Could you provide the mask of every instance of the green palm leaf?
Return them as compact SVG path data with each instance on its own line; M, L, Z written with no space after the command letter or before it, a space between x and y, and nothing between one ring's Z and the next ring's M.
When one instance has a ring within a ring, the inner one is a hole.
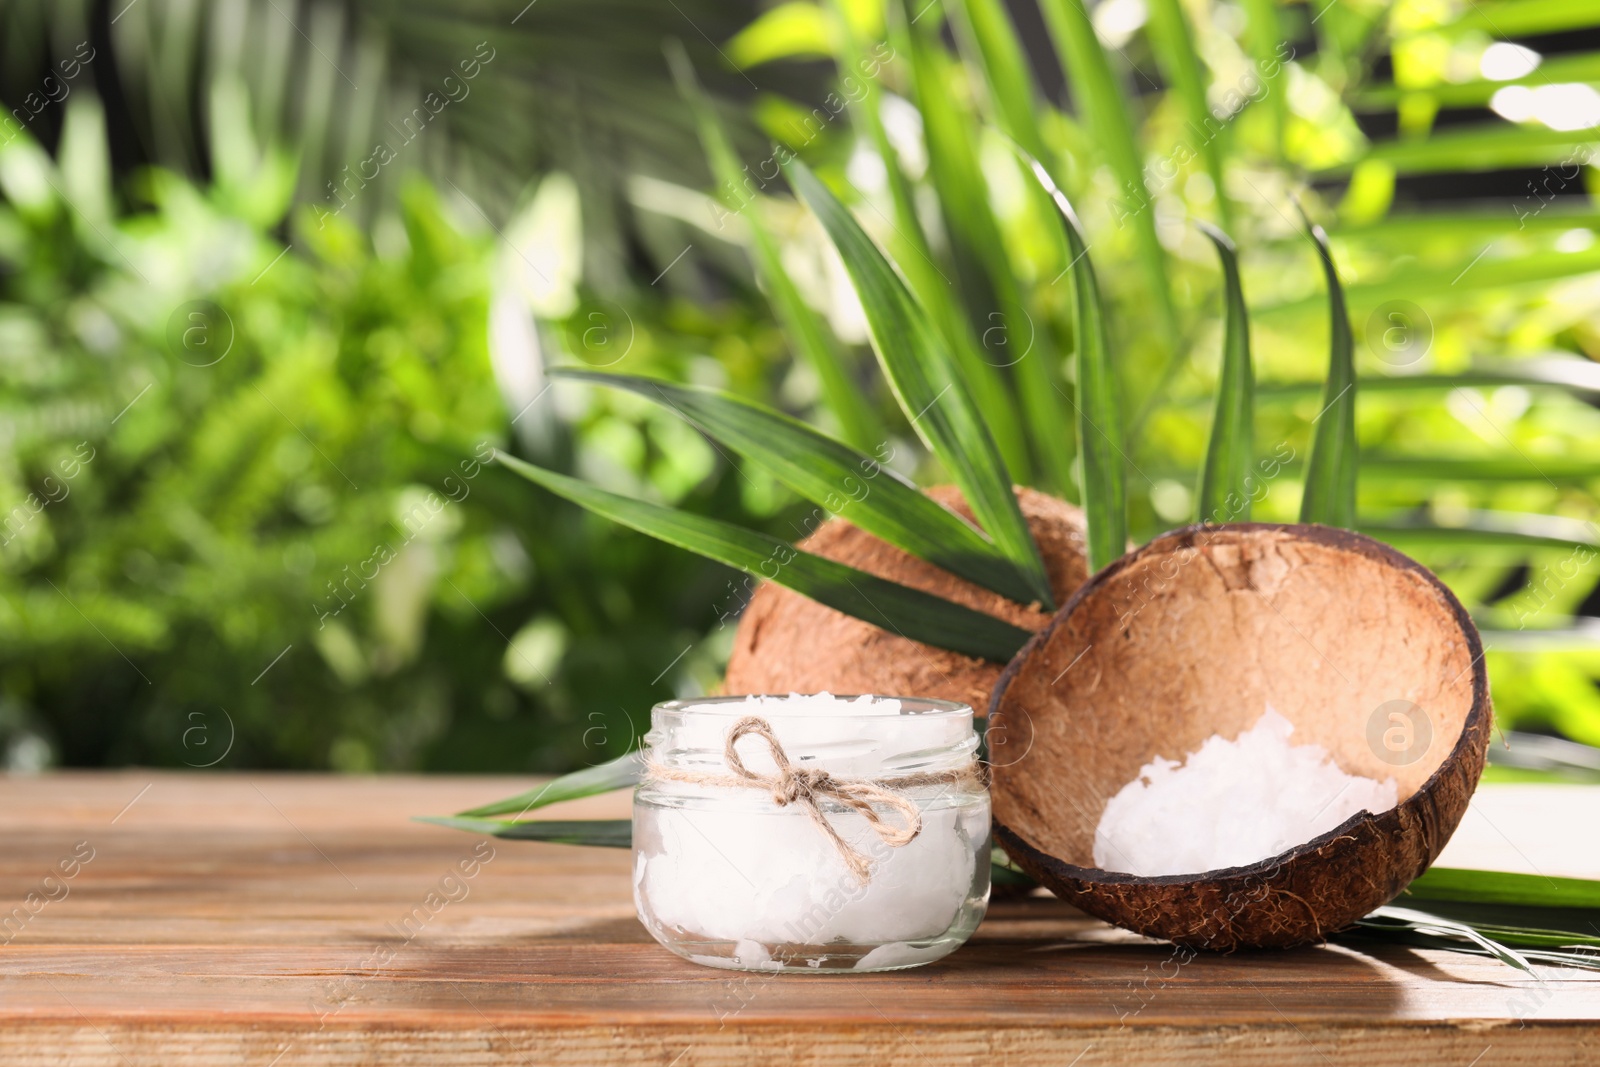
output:
M643 767L641 752L635 751L624 756L556 778L536 789L490 804L458 813L459 817L480 819L509 814L519 817L530 811L552 804L601 794L636 785Z
M739 191L750 183L710 102L698 84L692 65L681 43L674 39L665 44L666 55L679 91L689 103L724 206L742 217L751 236L752 253L758 276L795 349L817 374L826 406L838 420L844 439L860 447L871 448L885 437L835 341L814 310L805 301L782 265L778 246L764 224L753 188L744 199Z
M626 389L668 407L709 435L767 471L790 489L868 532L920 558L1024 604L1033 598L1031 586L1014 565L975 526L920 492L915 485L882 465L878 459L843 445L795 419L725 393L646 378L576 370L552 370L553 375Z
M1201 228L1216 248L1223 268L1226 311L1222 358L1214 419L1200 482L1198 512L1201 521L1247 521L1250 517L1252 488L1250 481L1253 463L1253 375L1251 362L1248 314L1242 291L1236 251L1231 239L1221 231L1201 223Z
M1359 527L1361 531L1388 543L1409 548L1504 548L1525 550L1539 548L1597 548L1590 524L1543 515L1512 515L1481 512L1470 516L1461 525L1443 526L1420 522L1363 520Z
M1406 890L1407 895L1419 900L1446 901L1528 907L1600 909L1600 881L1574 878L1440 867L1433 867L1411 883Z
M782 540L716 520L624 497L498 452L496 459L523 477L598 514L656 538L793 589L825 605L911 639L966 655L1001 661L1009 660L1027 639L1029 633L993 617L793 547Z
M1289 102L1282 71L1286 49L1285 36L1277 0L1244 0L1241 5L1247 14L1245 46L1265 84L1265 105L1269 110L1272 122L1272 143L1280 160L1283 153L1289 116ZM1224 192L1219 188L1216 194L1221 198Z
M954 31L961 48L969 55L969 62L981 74L992 118L1001 131L1032 157L1044 163L1059 185L1064 179L1060 158L1047 146L1040 120L1049 114L1048 106L1041 101L1029 76L1029 63L1004 5L998 0L964 0L952 8ZM1040 217L1050 217L1055 209L1047 194L1030 180L1026 184ZM1064 240L1054 240L1057 263L1050 267L1053 277L1069 261Z
M1420 902L1428 911L1383 907L1361 921L1360 934L1395 937L1440 948L1477 950L1518 967L1530 961L1560 966L1600 969L1600 940L1594 923L1600 918L1600 881L1533 874L1433 867L1411 883L1401 899Z
M1083 0L1042 0L1040 7L1070 84L1072 95L1124 193L1119 222L1131 220L1140 261L1166 335L1173 340L1179 333L1166 268L1166 257L1157 235L1154 208L1144 179L1143 158L1123 90L1093 26Z
M1224 228L1231 226L1231 211L1225 184L1221 147L1218 136L1211 134L1213 126L1221 126L1209 107L1204 69L1194 45L1195 35L1179 0L1150 0L1148 27L1152 45L1187 115L1192 132L1199 141L1199 149L1207 174L1214 186L1218 220Z
M1543 457L1433 458L1364 454L1359 464L1363 479L1428 483L1455 482L1582 483L1600 479L1600 458L1566 457Z
M890 139L881 110L884 95L880 82L887 57L876 51L869 55L851 19L850 0L831 0L838 44L836 62L854 121L861 126L884 165L893 212L887 243L913 294L929 314L950 349L972 399L983 416L1006 463L1013 472L1025 471L1028 462L1026 440L1019 422L1009 417L1012 405L997 371L979 357L980 347L953 291L951 282L936 263L918 212L914 190L901 166L899 154ZM905 50L903 21L890 12L890 22L897 27L898 49L881 46L891 54Z
M983 326L981 353L987 364L1009 367L1014 380L1015 406L1020 406L1045 487L1061 493L1069 486L1072 454L1053 383L1058 360L1048 332L1037 325L1025 302L990 202L975 143L976 130L969 116L960 109L950 88L956 64L943 47L933 18L907 33L917 102L924 118L930 173L939 199L967 306L973 320Z
M1540 283L1600 272L1600 249L1592 248L1577 252L1539 251L1503 258L1486 253L1493 245L1488 243L1477 258L1463 252L1457 261L1444 266L1409 264L1398 267L1377 279L1349 286L1344 293L1348 306L1364 312L1399 298L1436 306L1441 303L1464 304L1481 300L1483 291L1502 292L1522 289L1533 293L1543 288ZM1314 297L1259 308L1258 317L1280 318L1310 310L1316 302Z
M1562 30L1590 28L1595 24L1596 16L1594 5L1587 0L1476 0L1460 10L1460 15L1449 27L1458 32L1480 32L1497 36L1519 37L1550 33Z
M1592 130L1565 131L1536 126L1501 124L1451 128L1424 138L1393 140L1374 144L1361 159L1385 162L1401 174L1465 173L1559 164L1573 159L1575 149L1593 142ZM1329 176L1349 172L1352 163L1333 167L1322 173Z
M1362 931L1411 933L1432 939L1462 942L1498 959L1502 962L1530 974L1534 973L1531 964L1522 953L1495 940L1479 930L1473 925L1406 908L1382 907L1357 922Z
M1316 420L1301 510L1301 521L1349 528L1354 525L1358 458L1355 425L1356 380L1353 362L1353 339L1344 294L1323 229L1306 219L1326 279L1330 317L1330 364L1323 392L1323 407Z
M1445 107L1485 106L1497 92L1508 86L1557 84L1572 82L1600 83L1600 52L1546 55L1539 64L1521 77L1496 79L1478 78L1462 81L1444 81L1430 85L1402 87L1394 84L1380 84L1361 89L1352 97L1352 106L1365 110L1385 110L1395 108L1406 97L1420 96L1428 98ZM1591 8L1587 14L1591 23L1594 16Z
M965 0L951 8L955 33L982 78L990 109L1001 130L1031 155L1050 166L1056 161L1047 148L1038 120L1043 110L1029 76L1029 65L1008 14L999 0ZM1015 373L1021 400L1042 464L1057 492L1070 491L1075 453L1072 435L1062 431L1063 413L1059 400L1060 358L1053 345L1023 357ZM1014 310L1006 313L1014 324L1025 315L1031 338L1048 339L1047 328L1026 310L1009 269L1002 283L1012 283L1000 294L1011 301ZM1031 180L1026 185L1040 217L1047 217L1055 210L1047 195ZM1068 262L1065 242L1057 239L1055 252L1060 268Z
M601 847L630 848L632 844L632 819L604 820L537 820L519 821L476 818L427 816L416 817L414 821L507 839L539 841L550 843Z
M1385 216L1374 221L1338 226L1329 232L1335 237L1383 243L1404 250L1413 250L1418 243L1445 235L1457 239L1507 237L1527 231L1561 233L1574 229L1600 228L1600 213L1587 206L1569 207L1551 203L1538 212L1527 208L1508 211L1436 210L1416 211Z
M1126 476L1121 427L1122 417L1098 285L1082 232L1071 205L1040 162L1022 153L1035 179L1053 200L1071 254L1074 318L1078 325L1077 378L1078 399L1076 404L1083 503L1087 522L1087 548L1091 571L1099 570L1125 553L1127 540Z
M1028 62L1003 4L998 0L961 0L960 4L952 5L953 22L958 38L972 55L981 72L999 126L1029 154L1043 161L1051 159L1038 123L1042 110L1030 79Z
M852 22L849 0L831 0L830 9L836 29L837 48L836 63L841 79L850 78L857 87L857 92L845 94L852 100L851 115L862 128L886 167L886 179L894 211L892 247L914 290L928 300L930 294L945 286L933 265L910 183L899 165L899 156L889 137L880 108L883 90L879 82L880 67L876 58L870 57Z
M1376 392L1448 391L1458 388L1493 388L1508 385L1566 390L1589 396L1600 396L1600 365L1568 355L1556 355L1551 357L1514 361L1485 362L1472 369L1448 374L1395 375L1369 378L1362 381L1362 390ZM1256 394L1264 398L1296 400L1318 393L1325 384L1321 382L1298 382L1257 383Z
M1027 153L1045 165L1059 185L1063 182L1061 161L1046 145L1040 119L1049 114L1047 106L1040 100L1029 77L1028 62L1005 7L999 0L965 0L954 9L956 37L971 58L970 62L981 72L992 116L1000 130ZM1040 218L1051 217L1056 210L1047 193L1029 178L1026 185ZM1050 268L1053 276L1066 267L1070 258L1060 234L1051 231L1056 261Z
M786 168L793 185L822 223L849 272L866 315L875 351L903 409L920 437L953 475L982 527L1018 569L1027 576L1037 601L1053 609L1053 600L1041 556L1023 518L1004 463L984 421L963 384L949 349L890 264L848 211L803 163L794 160Z

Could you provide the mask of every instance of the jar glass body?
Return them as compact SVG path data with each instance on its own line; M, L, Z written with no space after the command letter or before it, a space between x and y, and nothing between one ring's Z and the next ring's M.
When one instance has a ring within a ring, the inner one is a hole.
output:
M779 805L769 789L649 778L636 790L634 804L634 889L639 918L661 944L694 962L726 968L814 973L889 970L931 962L960 947L984 916L989 892L990 809L988 793L976 765L977 740L970 707L941 701L882 698L835 698L826 714L795 700L738 697L664 703L656 707L647 741L649 760L686 776L730 777L724 751L729 728L747 714L767 721L793 766L825 770L835 778L877 781L916 804L922 829L910 843L891 848L861 813L831 797L818 797L818 806L832 828L872 865L865 882L852 871L836 846L799 802ZM738 754L751 773L769 777L777 771L767 746L759 736L740 740ZM903 826L905 815L887 804L873 809L892 826ZM915 775L942 780L903 785Z

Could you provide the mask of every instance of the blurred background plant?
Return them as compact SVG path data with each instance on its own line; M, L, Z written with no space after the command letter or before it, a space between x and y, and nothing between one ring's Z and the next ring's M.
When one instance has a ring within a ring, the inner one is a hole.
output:
M557 362L715 385L780 406L830 430L892 444L909 474L939 480L873 370L860 309L824 236L776 174L786 152L806 159L893 255L957 352L1016 478L1074 498L1068 263L1008 140L1040 157L1080 210L1103 284L1126 410L1132 536L1191 521L1221 348L1220 277L1196 218L1224 225L1238 241L1254 330L1259 454L1293 458L1254 506L1257 520L1293 520L1328 348L1320 271L1295 222L1294 197L1330 229L1358 339L1361 526L1438 568L1484 626L1501 725L1600 745L1600 640L1596 640L1600 393L1594 145L1600 142L1600 21L1580 2L1082 0L612 4L224 3L46 4L1 4L0 331L6 543L0 551L0 732L12 765L158 763L223 766L561 770L627 751L654 700L715 686L739 597L730 572L578 512L477 462L497 445L613 489L790 536L797 501L644 400L544 379ZM681 39L733 141L715 180L661 49ZM1540 774L1590 758L1554 743L1497 753ZM821 328L797 335L773 263Z

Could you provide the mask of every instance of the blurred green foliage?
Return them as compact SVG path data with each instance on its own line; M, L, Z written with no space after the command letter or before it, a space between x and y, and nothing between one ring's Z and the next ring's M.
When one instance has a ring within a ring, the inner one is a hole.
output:
M488 447L508 448L606 487L794 537L795 500L764 478L731 464L669 413L613 391L546 383L543 368L562 362L731 388L837 430L813 367L795 358L751 265L751 219L758 216L796 290L834 337L843 369L906 473L942 481L872 370L860 311L817 224L771 179L772 149L734 146L760 180L740 189L694 187L705 170L684 113L603 97L604 124L574 105L553 128L528 117L554 90L538 76L551 54L580 67L602 46L568 4L546 37L504 38L450 137L465 165L443 167L444 145L389 168L353 211L323 218L305 183L369 152L337 131L378 121L325 70L323 126L305 126L264 53L231 78L226 16L286 32L255 2L219 5L216 24L124 69L145 154L172 167L128 169L88 80L43 112L48 154L28 132L0 132L0 736L8 762L487 770L565 770L628 750L655 700L715 686L742 588L725 570L587 515L480 463ZM1440 108L1500 91L1479 71L1499 31L1464 10L1418 0L1121 2L1090 5L1095 34L1069 39L1077 0L1048 0L1010 63L1002 31L1032 4L780 3L722 49L741 70L711 71L715 51L683 24L703 76L760 84L749 119L816 169L924 290L1000 401L1017 477L1075 496L1051 421L1070 438L1074 331L1058 248L1005 137L1043 157L1080 210L1102 281L1127 415L1130 520L1136 541L1191 519L1221 350L1220 280L1213 251L1187 218L1226 222L1238 242L1258 379L1256 453L1293 459L1254 507L1256 519L1293 521L1328 347L1321 278L1290 207L1296 193L1329 229L1357 333L1360 518L1439 570L1485 626L1500 721L1600 744L1600 653L1581 613L1600 576L1592 549L1600 506L1596 223L1587 130L1497 118L1439 124ZM394 42L397 78L449 68L489 15L475 7L445 34L424 19L361 21L348 40ZM1429 196L1509 165L1560 183L1561 200L1431 205ZM633 90L667 100L656 23L627 42ZM164 77L194 76L179 141L160 142ZM157 39L171 6L145 0L109 43ZM1568 21L1514 32L1553 32L1583 24L1581 5L1528 5ZM813 92L821 59L842 72L832 97ZM1106 68L1086 72L1058 58L1099 48ZM347 42L345 23L319 16L317 40ZM321 62L294 42L296 71ZM87 68L108 79L115 48Z
M492 370L486 331L498 242L472 209L414 180L370 238L343 221L290 212L291 170L267 156L222 167L208 188L158 169L141 172L114 208L98 107L85 95L72 101L61 159L52 160L24 136L0 150L0 522L0 738L13 765L134 763L295 767L523 770L562 768L628 750L651 702L713 680L700 637L713 625L724 574L570 509L544 507L480 461L508 443L511 419ZM545 447L607 476L750 520L739 486L682 424L621 401L546 418ZM663 307L656 331L634 330L632 357L681 375L684 340L713 321Z

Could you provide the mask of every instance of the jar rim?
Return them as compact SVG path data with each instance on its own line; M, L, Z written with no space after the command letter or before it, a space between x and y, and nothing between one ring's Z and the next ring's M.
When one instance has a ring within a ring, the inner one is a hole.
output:
M746 695L666 701L654 707L651 731L643 738L654 760L677 767L726 767L726 744L729 733L741 718L754 717L766 721L787 757L848 777L870 777L957 766L971 761L979 745L972 709L963 703L926 698L877 698L899 703L894 711L866 702L858 713L837 705L819 712L817 702L785 699L792 694L783 694L760 705ZM768 749L752 740L740 752L747 765L764 773L773 761ZM832 700L860 699L827 695Z
M799 706L792 710L783 710L783 702L792 696L809 697L831 696L835 701L857 701L866 698L874 702L895 700L900 706L896 716L915 716L920 719L943 719L975 716L973 708L965 703L934 698L896 696L884 694L746 694L677 699L656 703L653 712L672 714L697 713L729 717L756 714L765 719L801 719L826 718L843 720L862 719L888 719L894 717L881 713L864 712L860 714L833 713L823 716ZM746 706L753 698L774 702L756 713Z

